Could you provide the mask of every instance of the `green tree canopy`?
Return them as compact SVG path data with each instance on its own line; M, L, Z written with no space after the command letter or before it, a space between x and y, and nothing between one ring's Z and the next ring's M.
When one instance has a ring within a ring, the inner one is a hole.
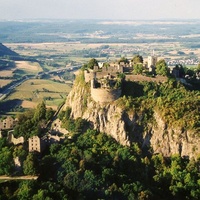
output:
M167 76L169 74L169 70L167 64L164 59L159 60L156 64L156 74L159 75Z
M134 64L133 69L133 73L136 74L142 74L143 70L143 67L141 63L136 63L138 64Z
M98 66L98 61L94 58L90 59L90 60L87 65L87 66L89 69L93 69L95 67L93 66Z
M43 103L38 104L37 107L36 112L35 110L34 117L35 121L40 121L42 119L46 119L46 106L44 101L41 102Z
M111 65L107 62L103 64L103 67L109 67Z
M143 63L143 57L138 54L134 56L132 60L131 60L133 64Z
M0 151L0 175L6 175L4 174L9 175L12 171L12 169L14 166L12 152L8 147L3 147Z
M50 107L51 108L47 108L45 116L46 120L49 120L53 117L54 113L53 109Z
M197 66L197 71L200 72L200 62Z
M25 175L35 175L36 173L36 158L34 154L33 153L29 153L26 159L23 163L23 171Z
M122 56L118 62L119 65L121 62L124 62L125 64L129 64L129 60L127 58L123 57Z
M17 199L25 200L30 199L32 199L34 184L34 182L32 181L22 181L21 183L20 181L19 189L17 193Z

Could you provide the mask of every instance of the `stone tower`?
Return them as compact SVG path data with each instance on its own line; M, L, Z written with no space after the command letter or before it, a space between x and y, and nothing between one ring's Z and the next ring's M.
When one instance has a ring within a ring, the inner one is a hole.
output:
M154 55L154 50L151 56L148 56L148 68L150 72L154 72L155 70L156 65L157 61L157 56Z
M150 68L152 66L156 67L154 66L156 66L157 58L157 57L153 55L154 56L148 56L148 68Z

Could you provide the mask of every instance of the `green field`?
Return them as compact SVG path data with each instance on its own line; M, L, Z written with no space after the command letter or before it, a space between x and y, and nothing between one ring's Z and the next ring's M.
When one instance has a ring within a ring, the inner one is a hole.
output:
M24 107L33 107L38 103L45 99L47 106L51 106L55 108L55 106L57 106L65 99L67 94L70 92L71 88L69 84L55 82L50 80L38 79L33 79L25 82L14 90L6 99L6 100L10 100L19 99L27 103L22 103L23 108Z

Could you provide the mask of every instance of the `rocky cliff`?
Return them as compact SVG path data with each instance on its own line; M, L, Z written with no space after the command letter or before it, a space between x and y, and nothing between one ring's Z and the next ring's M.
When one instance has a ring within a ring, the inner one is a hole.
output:
M115 103L105 103L103 104L97 103L93 100L92 99L90 95L90 89L86 87L79 85L75 85L72 90L69 94L67 99L66 102L66 106L68 106L72 108L71 116L76 119L76 118L81 117L87 120L92 123L93 127L101 132L104 132L110 135L117 140L120 144L125 145L130 145L130 141L128 137L128 135L125 129L126 122L124 121L123 117L124 111L119 107L117 107Z
M120 144L129 146L132 142L136 142L144 149L148 151L150 150L154 153L161 153L165 156L169 156L173 154L180 154L181 156L196 157L200 154L200 146L199 148L200 140L198 134L194 134L194 132L177 128L169 127L160 116L158 112L154 110L153 115L153 122L145 122L145 127L140 124L144 125L145 111L138 111L137 113L132 111L126 111L123 106L119 106L119 102L118 100L111 103L96 103L91 97L90 92L90 88L85 84L78 82L76 82L72 90L68 96L66 102L65 106L68 106L72 108L71 116L76 119L76 118L81 117L87 120L92 124L94 128L111 136L117 140Z
M154 153L161 153L165 156L167 157L174 154L178 154L182 156L190 157L195 157L195 158L200 155L200 139L198 135L192 131L190 130L184 130L181 128L168 127L168 126L164 121L159 115L159 114L155 112L154 115L155 120L157 125L153 126L150 130L145 133L144 138L146 138L147 138L147 141L144 139L144 143L149 143L149 144L152 148Z

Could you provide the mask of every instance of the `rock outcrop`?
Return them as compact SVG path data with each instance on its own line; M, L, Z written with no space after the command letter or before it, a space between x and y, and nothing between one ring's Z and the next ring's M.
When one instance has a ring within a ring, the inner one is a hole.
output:
M197 157L200 153L200 139L198 135L191 131L174 128L168 126L160 116L158 112L154 111L154 123L147 123L145 129L140 129L140 124L142 123L145 112L134 113L136 112L127 112L122 108L118 105L116 101L109 103L98 103L94 101L91 97L90 92L90 87L84 86L80 84L75 84L75 85L70 93L67 98L65 106L69 106L72 110L71 115L75 119L79 117L83 118L89 121L93 126L93 128L105 133L111 136L117 140L121 144L130 146L132 142L137 142L142 148L147 150L151 149L152 153L161 153L166 157L170 156L174 154L178 154L182 156Z
M66 103L66 107L67 106L71 107L72 111L71 113L72 117L76 119L76 118L81 117L87 120L92 123L93 127L101 132L104 132L116 139L120 144L125 145L130 145L130 141L128 137L128 135L125 129L125 122L123 119L123 115L124 111L123 110L112 103L105 103L103 104L93 101L87 88L82 87L78 85L76 85L72 90L68 96Z
M197 157L200 153L200 148L199 143L200 145L200 139L197 134L191 131L169 127L164 122L160 116L156 113L155 112L154 116L157 123L157 126L152 127L152 130L148 133L151 135L150 140L150 145L152 146L154 154L155 153L161 153L165 156L167 157L173 154L178 154L182 156L190 157Z

